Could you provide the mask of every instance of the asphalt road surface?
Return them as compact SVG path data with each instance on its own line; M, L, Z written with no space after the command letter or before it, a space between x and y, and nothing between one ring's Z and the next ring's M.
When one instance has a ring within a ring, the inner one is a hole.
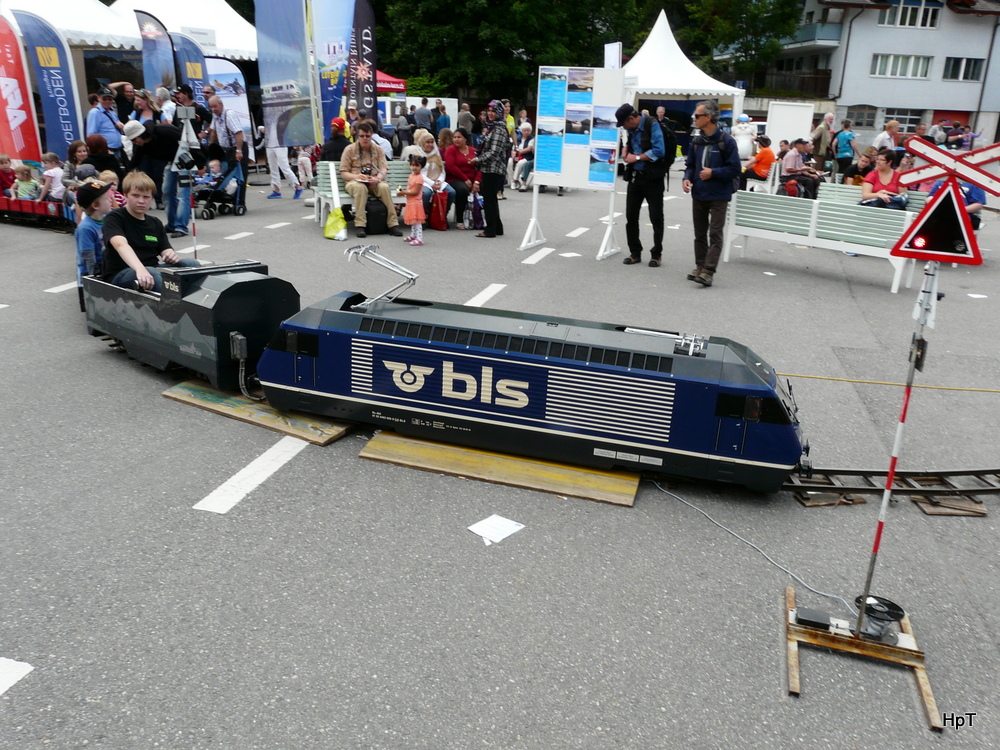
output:
M987 748L1000 746L1000 508L992 497L985 518L928 517L906 499L891 507L873 589L909 611L939 709L967 722L940 735L928 731L912 674L901 668L816 649L801 649L802 697L786 694L783 589L795 584L800 605L848 615L842 604L815 594L687 505L646 481L630 509L369 462L357 456L371 432L364 429L327 447L306 446L223 515L193 508L283 439L275 433L162 398L181 377L139 365L86 333L74 289L72 237L3 223L0 227L0 417L0 748L455 749L658 748ZM742 241L709 290L685 280L692 265L690 206L675 172L667 201L664 267L623 266L622 254L597 262L609 196L589 191L539 195L539 221L550 253L517 250L531 212L531 194L509 192L501 207L508 234L490 241L462 231L426 232L422 249L388 237L370 237L383 252L421 276L411 296L462 304L489 290L487 306L729 337L750 346L783 374L897 383L905 380L917 287L890 294L891 266L882 260L759 240ZM942 300L919 384L992 391L916 389L911 403L900 469L997 468L1000 407L1000 222L991 214L979 238L987 260L982 267L941 268ZM862 589L880 503L807 509L786 493L764 496L729 487L671 480L670 490L754 543L817 590L853 599ZM305 305L346 288L374 294L395 281L344 257L345 244L327 240L302 201L263 199L267 186L254 186L247 215L198 222L199 256L216 261L256 258L296 286ZM892 385L791 377L816 466L887 468L903 392ZM495 513L525 526L492 547L466 528Z

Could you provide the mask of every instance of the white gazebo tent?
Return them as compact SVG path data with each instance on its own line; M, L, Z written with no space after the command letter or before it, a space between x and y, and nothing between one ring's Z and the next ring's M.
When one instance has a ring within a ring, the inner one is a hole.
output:
M727 98L731 100L734 118L742 111L745 91L713 79L693 64L681 50L675 39L664 11L662 9L657 20L642 46L624 67L626 98L636 104L639 96L686 99Z
M134 10L144 11L155 17L172 33L183 33L196 41L206 55L236 60L257 60L257 30L223 0L172 0L165 2L158 0L117 0L110 8L119 18L131 22L134 32L139 33Z
M128 24L99 0L19 0L0 0L0 10L19 10L32 13L47 21L64 36L70 47L142 49L142 42L136 24Z

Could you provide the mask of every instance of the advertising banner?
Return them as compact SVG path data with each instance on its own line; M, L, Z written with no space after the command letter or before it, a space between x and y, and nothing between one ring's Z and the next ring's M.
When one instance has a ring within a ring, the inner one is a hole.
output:
M163 86L171 91L177 84L173 47L170 37L165 28L155 17L143 11L135 11L143 43L143 87L153 93L157 87Z
M262 107L268 147L300 146L316 143L319 139L312 114L312 78L304 0L257 0L255 7L258 45L258 61L262 93Z
M67 158L68 144L81 138L82 131L70 55L65 41L48 22L33 14L14 9L13 14L24 40L27 56L32 63L44 118L44 148L55 153L63 160Z
M202 91L203 86L207 82L207 78L204 53L195 40L183 34L171 33L170 37L173 44L177 66L180 77L180 83L190 85L194 92L194 97L198 103L207 106Z
M361 111L369 118L375 118L377 94L377 68L374 14L369 0L356 0L354 12L354 28L351 41L350 57L347 76L347 98L356 100Z
M41 151L34 110L31 90L28 83L19 40L13 29L4 17L0 17L0 153L5 153L13 160L40 162Z
M319 99L321 104L320 129L323 134L328 133L331 119L342 115L344 89L354 21L354 0L328 0L312 4L313 38L315 54L319 75Z
M248 145L251 161L255 158L252 133L253 128L244 76L238 67L230 61L222 58L205 56L206 74L209 82L215 89L225 108L233 111L237 116L241 124L244 135L244 142Z

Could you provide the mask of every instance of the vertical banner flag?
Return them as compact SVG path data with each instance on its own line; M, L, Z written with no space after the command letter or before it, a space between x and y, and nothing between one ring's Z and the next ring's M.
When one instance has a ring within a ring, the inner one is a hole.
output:
M256 0L256 23L258 46L258 61L262 93L262 107L268 147L284 147L314 144L319 140L312 114L312 72L309 54L304 0Z
M312 4L313 42L319 74L319 97L322 106L320 128L321 134L329 133L330 121L335 117L341 116L346 73L350 49L354 15L354 0L325 0Z
M67 158L68 144L81 138L82 131L70 55L65 41L49 23L33 14L14 9L13 14L25 43L26 55L32 62L44 116L46 149L57 154L62 161Z
M225 108L233 111L239 120L244 134L244 142L248 145L250 159L255 159L255 151L253 145L252 123L244 76L238 67L230 61L222 58L207 56L205 60L205 73L209 83L214 87Z
M371 119L376 119L377 87L376 72L377 68L375 36L375 23L374 14L369 0L355 0L354 23L347 78L347 98L357 100L359 108Z
M143 87L153 93L158 86L163 86L170 90L176 87L177 81L174 60L174 52L170 37L165 28L155 17L143 11L135 11L141 36L143 40Z
M193 91L196 101L207 107L202 91L203 86L207 81L205 66L205 56L200 46L191 37L177 33L171 33L170 37L174 48L176 61L180 76L180 83L190 85Z
M40 163L41 150L33 105L32 93L29 86L18 37L6 19L0 16L0 153L5 153L13 159Z

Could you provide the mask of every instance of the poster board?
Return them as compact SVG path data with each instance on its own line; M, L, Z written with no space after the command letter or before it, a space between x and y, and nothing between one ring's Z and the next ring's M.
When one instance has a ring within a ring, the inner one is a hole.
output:
M543 66L539 70L535 155L535 184L614 191L619 135L614 113L624 100L624 74L621 69Z
M814 105L811 103L771 101L768 107L766 133L771 139L773 144L777 145L780 140L787 140L791 143L798 138L810 139L813 128Z

